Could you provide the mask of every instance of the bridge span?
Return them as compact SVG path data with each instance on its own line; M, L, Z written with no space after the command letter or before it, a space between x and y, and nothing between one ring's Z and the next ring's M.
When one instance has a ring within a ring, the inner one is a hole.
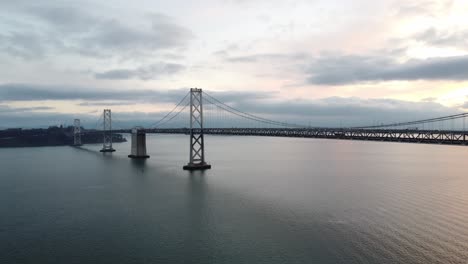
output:
M435 144L458 145L468 145L468 131L452 130L438 130L394 129L357 129L335 128L203 128L203 134L212 135L245 136L283 137L300 138L338 139L345 140L353 140L376 141L414 143ZM153 134L181 134L190 135L190 128L156 128L154 129L144 129L146 133ZM119 130L113 130L112 133L131 133L131 129L121 129ZM83 133L103 133L100 131L83 131ZM199 134L202 131L198 130Z
M441 131L437 130L420 130L398 129L376 129L372 130L368 129L325 128L206 128L202 130L204 134L217 135L252 136L285 137L302 138L342 139L343 140L361 140L380 141L395 142L416 143L437 144L460 145L468 145L468 132L453 130L445 130ZM174 129L147 129L146 133L167 134L190 134L190 128L178 128Z
M189 136L189 163L182 168L190 170L205 169L212 168L205 160L205 152L204 135L260 136L302 138L313 138L347 140L361 140L395 142L435 144L458 145L468 145L468 134L465 124L468 113L464 113L419 120L368 126L332 128L306 126L284 121L277 121L246 112L236 108L197 88L192 88L173 109L152 125L131 130L127 128L117 129L112 127L111 109L105 109L97 122L102 119L102 130L91 130L81 129L80 120L76 119L74 123L74 146L82 145L81 134L90 133L103 133L103 152L112 152L112 133L132 133L132 152L129 157L147 158L145 133L170 134L184 134ZM444 129L448 127L452 129Z

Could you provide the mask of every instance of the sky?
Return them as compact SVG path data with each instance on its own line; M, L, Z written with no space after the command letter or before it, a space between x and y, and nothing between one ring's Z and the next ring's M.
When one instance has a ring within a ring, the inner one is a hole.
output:
M440 116L467 111L468 104L468 2L464 0L380 0L340 0L240 0L160 1L156 0L60 1L0 0L0 127L41 127L60 124L72 124L74 118L80 118L88 125L95 121L104 108L111 108L115 117L129 125L133 123L146 124L156 121L174 106L192 86L202 88L230 105L258 115L280 120L291 118L298 122L331 126L345 123L349 125L384 123Z

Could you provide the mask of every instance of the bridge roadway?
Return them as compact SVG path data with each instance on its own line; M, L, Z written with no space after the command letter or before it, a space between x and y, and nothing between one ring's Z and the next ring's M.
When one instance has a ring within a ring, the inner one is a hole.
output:
M468 145L468 131L452 130L426 130L392 129L358 129L336 128L203 128L204 134L215 135L257 136L284 137L311 138L339 139L348 140L361 140L382 141L397 142L418 143L437 144L460 145ZM176 128L172 129L158 128L156 129L146 129L146 133L171 134L189 134L191 129L185 128ZM112 132L129 133L131 130L116 130Z
M460 145L468 145L468 131L456 130L427 130L393 129L358 129L336 128L203 128L204 134L213 135L259 136L280 137L315 138L353 140L384 141L395 142L437 144ZM145 129L146 133L163 134L190 134L190 128L157 128L155 129ZM112 133L131 133L131 129L121 129L119 130L113 130ZM81 133L102 133L102 131L96 130L86 130ZM198 128L193 130L197 132L201 132Z

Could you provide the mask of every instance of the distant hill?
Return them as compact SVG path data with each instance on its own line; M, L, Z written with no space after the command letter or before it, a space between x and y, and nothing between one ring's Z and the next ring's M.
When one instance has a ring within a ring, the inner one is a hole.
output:
M29 147L52 146L73 145L73 126L65 127L61 127L54 126L46 129L30 129L12 128L4 130L0 130L0 147ZM84 133L81 138L83 144L103 143L103 135L100 133ZM113 134L113 142L126 142L126 139L120 134ZM86 131L83 128L82 131Z

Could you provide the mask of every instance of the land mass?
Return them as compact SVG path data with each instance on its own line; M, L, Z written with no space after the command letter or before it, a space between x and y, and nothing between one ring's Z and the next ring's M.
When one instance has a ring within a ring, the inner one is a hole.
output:
M29 147L52 146L57 146L72 145L74 141L73 132L73 126L65 127L52 126L46 129L32 129L12 128L4 130L0 130L0 148L11 147ZM103 143L103 135L95 130L82 130L83 131L90 132L94 131L97 133L83 133L81 136L81 140L83 144ZM120 134L113 134L112 137L113 142L119 143L128 141Z

